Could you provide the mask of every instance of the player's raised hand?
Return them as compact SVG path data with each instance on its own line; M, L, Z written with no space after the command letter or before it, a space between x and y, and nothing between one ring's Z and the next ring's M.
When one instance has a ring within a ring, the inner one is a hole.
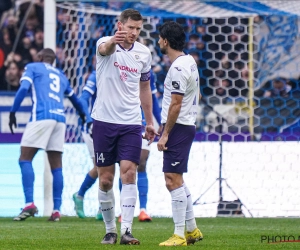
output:
M13 126L16 128L17 127L16 116L15 117L15 112L10 112L9 119L9 127L11 131L12 135L13 133L14 135Z
M145 134L141 137L144 137L142 138L148 140L148 145L150 145L154 140L156 136L159 136L159 132L158 134L153 125L147 125L145 128Z
M125 39L127 35L127 31L122 31L120 27L118 27L118 29L114 35L113 38L113 42L117 44L117 43L121 43L124 42Z

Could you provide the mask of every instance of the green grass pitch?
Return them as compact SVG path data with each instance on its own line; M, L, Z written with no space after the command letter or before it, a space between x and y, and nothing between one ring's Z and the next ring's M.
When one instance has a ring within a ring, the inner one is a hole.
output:
M133 235L140 240L141 245L137 246L129 246L119 245L119 238L116 245L101 245L100 242L105 233L104 223L91 218L81 219L73 217L62 217L61 222L48 222L46 218L39 217L35 218L30 218L25 221L19 222L12 221L12 218L0 218L0 249L10 250L15 249L27 249L31 250L38 249L103 249L138 249L142 250L147 249L151 250L165 248L157 245L167 239L172 235L174 226L171 218L153 218L153 222L147 223L141 223L134 219L133 230ZM300 249L300 242L290 242L273 244L269 244L265 241L261 242L262 236L276 237L281 236L283 241L283 236L293 236L297 241L300 234L300 218L288 218L197 218L197 223L204 236L202 241L186 247L192 249L207 249L211 250L218 249L222 250L231 249L237 250L252 249L258 250L263 249ZM117 223L118 231L121 225Z

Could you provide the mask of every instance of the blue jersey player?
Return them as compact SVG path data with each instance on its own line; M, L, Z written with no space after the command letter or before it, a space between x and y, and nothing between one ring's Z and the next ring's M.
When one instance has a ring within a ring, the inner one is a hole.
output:
M137 172L138 172L137 185L139 193L140 208L139 221L143 222L152 221L151 217L147 214L146 209L147 205L148 183L148 179L147 175L146 170L147 161L149 156L151 145L149 145L147 140L142 140L142 149L140 158L140 162ZM150 81L150 85L152 93L152 101L153 109L152 107L153 112L154 120L159 127L158 130L159 135L162 129L161 122L161 112L156 95L157 90L156 87L156 78L153 72L151 71ZM144 117L144 113L142 111L143 124L143 128L145 128L146 124Z
M97 167L95 164L94 149L92 137L92 124L93 120L90 115L91 109L95 101L96 97L96 89L97 91L96 82L96 73L94 70L89 76L81 94L80 100L84 109L87 118L86 125L82 126L82 137L88 148L89 152L94 164L94 168L89 171L86 175L84 180L81 185L79 191L73 194L73 199L75 206L76 213L79 218L85 218L84 210L83 205L83 201L85 194L90 187L95 183L98 177ZM100 208L96 216L96 220L102 220L103 218Z
M90 107L93 106L96 96L96 73L97 72L93 71L88 78L80 99L84 108L85 108L87 120L86 126L83 126L82 133L83 138L88 147L90 154L94 162L94 150L93 143L91 135L91 129L90 125L93 119L90 116ZM147 198L148 190L148 180L146 170L146 165L148 158L150 150L147 140L143 140L142 145L142 150L140 158L140 163L138 167L138 186L140 205L140 210L139 221L152 221L151 217L146 213ZM78 217L83 218L85 217L83 206L83 199L86 192L91 186L95 183L98 176L97 170L97 166L94 164L94 168L88 172L85 178L80 187L79 191L73 194L73 198L75 205L75 209ZM159 126L161 121L160 108L155 94L157 91L155 84L156 81L154 73L151 71L150 85L152 93L153 115ZM103 219L100 208L95 219L101 220ZM145 120L143 116L143 126L145 122ZM120 190L121 188L121 181L120 183Z
M20 80L21 85L17 93L10 113L9 124L12 133L17 124L15 113L29 91L31 95L32 103L32 109L30 121L27 125L21 140L21 154L19 160L19 164L21 169L23 190L25 197L25 206L19 215L13 219L16 221L21 221L35 215L38 211L34 203L33 195L34 189L34 173L32 165L32 161L39 149L44 149L47 153L53 177L53 201L54 205L52 214L48 221L60 221L60 210L62 199L63 182L62 167L62 154L66 127L63 101L66 94L74 106L79 112L80 116L84 124L85 118L84 111L79 100L74 94L68 80L62 72L52 66L55 59L55 54L53 50L47 48L42 50L38 54L39 62L31 63L26 66L23 74Z

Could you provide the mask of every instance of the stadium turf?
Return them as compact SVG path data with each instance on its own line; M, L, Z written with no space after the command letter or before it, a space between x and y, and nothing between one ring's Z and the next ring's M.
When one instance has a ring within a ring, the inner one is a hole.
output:
M19 222L12 221L12 218L0 218L0 249L64 249L129 249L159 249L167 247L159 247L158 244L171 236L173 232L173 222L171 218L153 218L153 222L149 223L140 223L135 219L134 224L133 235L141 241L141 246L129 246L119 245L119 237L118 242L115 246L107 245L100 245L100 242L105 233L104 227L104 223L97 221L93 218L80 219L73 217L62 217L61 221L56 223L46 221L47 218L37 217L39 218L30 218L25 221ZM300 219L290 218L200 218L196 220L204 236L204 240L186 248L195 249L218 249L222 250L231 249L239 250L250 249L260 250L261 249L300 249L300 242L291 242L271 244L267 243L269 237L269 242L275 241L286 240L298 240L300 233L299 229ZM119 230L119 223L117 223L118 228Z

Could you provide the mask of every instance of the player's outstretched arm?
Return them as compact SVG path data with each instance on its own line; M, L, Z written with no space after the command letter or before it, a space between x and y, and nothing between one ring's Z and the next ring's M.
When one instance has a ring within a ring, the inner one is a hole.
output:
M20 87L16 94L13 105L10 111L9 122L9 126L12 134L14 134L13 127L17 128L17 123L15 114L16 112L19 108L22 102L26 96L31 85L31 83L27 80L22 80L21 83Z
M89 101L92 96L91 93L86 90L83 90L83 91L79 99L79 101L80 101L86 117L86 122L88 123L93 121L90 115L89 108Z
M84 109L80 101L74 93L72 95L68 96L69 99L75 108L77 110L82 121L82 124L84 124L86 120L86 117Z
M116 49L116 44L122 43L125 39L127 34L127 31L122 31L120 27L118 29L112 38L104 43L100 44L98 47L98 52L101 54L99 55L108 56L114 53Z

